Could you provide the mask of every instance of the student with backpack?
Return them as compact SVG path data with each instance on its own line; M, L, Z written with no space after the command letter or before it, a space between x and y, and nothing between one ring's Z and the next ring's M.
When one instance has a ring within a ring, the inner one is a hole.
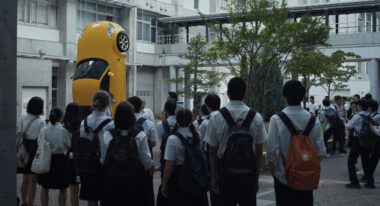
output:
M272 174L274 178L274 182L276 197L276 205L281 206L313 206L313 190L318 188L320 173L320 157L326 155L326 149L323 140L323 136L321 131L320 124L316 117L302 108L301 102L305 95L305 88L298 80L292 80L285 83L282 90L283 96L287 103L287 107L277 114L272 116L270 120L268 135L268 141L267 152L268 160L272 169Z
M258 189L258 182L262 153L263 143L266 137L266 133L262 116L251 109L243 101L246 93L246 85L243 79L239 77L234 77L228 82L227 91L230 102L223 108L211 116L207 130L205 140L209 147L209 152L212 186L213 191L219 195L219 202L221 206L252 206L256 205L256 196Z
M71 141L70 134L61 124L63 113L59 108L55 108L50 111L49 120L49 124L40 131L39 139L43 138L50 144L51 154L50 169L48 173L38 175L38 184L42 186L41 193L41 206L49 206L49 189L58 189L59 191L58 200L59 206L65 206L67 199L67 188L69 185L66 178L67 173L66 164L67 159L65 155L68 150L71 146Z
M331 135L334 135L334 139L335 139L341 135L340 132L339 128L341 123L341 120L339 115L337 111L331 107L330 100L328 99L324 99L323 102L324 108L322 112L321 111L320 120L321 122L325 123L324 139L324 143L326 147L327 154L330 155L333 153L328 149L328 140L330 139Z
M70 190L70 200L71 206L79 206L79 177L77 172L74 166L73 156L73 152L76 148L76 143L80 135L80 127L81 121L80 108L78 104L74 103L71 103L67 105L63 121L64 127L71 135L71 146L66 155L67 161L67 174L68 182Z
M335 96L335 103L333 106L339 115L341 120L337 127L339 134L336 138L334 135L333 144L333 148L332 152L333 154L336 150L336 145L338 142L339 146L339 153L342 154L346 154L347 152L344 147L345 147L345 134L346 136L345 129L345 125L347 121L347 114L344 106L344 102L343 97L338 95L339 96Z
M114 123L106 113L106 109L109 107L110 97L106 91L101 90L96 92L93 98L93 112L82 121L80 129L80 137L78 139L76 151L74 151L74 163L76 168L79 173L81 183L80 194L79 196L81 200L85 200L88 202L88 206L97 206L98 202L102 200L103 194L102 168L101 164L105 157L106 149L103 138L105 131L114 128Z
M23 166L18 165L17 172L19 174L23 174L23 177L21 185L21 206L28 206L33 205L36 191L36 187L37 175L31 171L31 166L37 150L37 139L39 135L41 129L46 126L45 119L41 115L43 114L44 102L42 98L38 97L32 97L29 101L27 105L26 114L21 116L20 123L18 129L18 134L22 134L22 145L25 149L28 157L28 160L24 162Z
M350 183L346 185L347 188L351 188L360 189L361 187L357 177L355 165L360 154L361 156L363 169L365 174L367 178L367 183L365 186L369 188L374 188L374 184L373 175L371 170L370 155L378 139L378 137L376 133L371 130L371 125L378 125L371 117L368 112L368 100L362 99L358 103L358 109L359 113L354 116L349 122L347 126L347 130L354 129L354 136L352 140L351 150L350 150L347 163L349 175Z
M104 198L102 202L102 206L122 206L126 205L141 206L149 205L146 200L148 192L144 184L145 180L145 172L152 176L154 173L154 165L150 153L146 134L141 130L136 128L136 118L134 114L134 106L127 102L121 102L116 109L114 119L115 128L104 133L104 141L106 149L106 156L104 162Z
M208 206L207 193L209 185L209 180L207 166L207 162L203 151L201 147L200 140L198 132L192 123L192 114L190 110L182 108L176 113L177 124L173 130L172 135L168 138L165 151L165 161L166 161L161 191L163 196L168 198L168 206L191 206L195 205L200 206Z
M208 120L210 116L210 112L208 110L206 105L204 104L201 106L200 113L196 119L193 123L196 128L199 129L199 128L203 121L207 119Z

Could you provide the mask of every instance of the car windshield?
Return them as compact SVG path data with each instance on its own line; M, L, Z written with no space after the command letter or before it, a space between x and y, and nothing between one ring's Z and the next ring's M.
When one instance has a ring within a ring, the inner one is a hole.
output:
M88 59L90 60L85 60L79 63L76 68L74 76L74 80L88 78L95 79L99 79L107 68L108 67L108 63L106 61L98 59Z

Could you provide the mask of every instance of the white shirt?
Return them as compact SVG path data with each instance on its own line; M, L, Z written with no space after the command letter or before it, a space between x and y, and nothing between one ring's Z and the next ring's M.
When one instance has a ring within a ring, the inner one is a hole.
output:
M144 108L142 112L143 113L143 117L149 120L154 123L155 122L155 118L153 113L151 109L148 108Z
M317 104L315 102L314 104L310 103L308 105L309 111L310 113L315 114L315 110L316 112L319 108Z
M347 114L345 113L347 113L345 109L344 105L338 106L340 105L335 104L333 108L337 111L341 119L345 121L346 123L347 118Z
M157 123L156 128L157 134L159 139L161 140L162 135L164 134L165 130L163 126L162 121L161 121ZM174 116L170 116L166 119L171 130L172 129L173 129L176 124L176 117Z
M331 106L327 107L323 106L322 111L320 114L320 122L325 123L326 127L325 125L325 130L329 130L327 129L331 128L331 126L325 114L325 110L331 108L335 109L334 110L336 109Z
M154 163L152 159L151 160L151 156L147 140L147 137L144 132L140 132L134 139L135 139L137 146L137 147L139 158L145 169L148 169L154 165ZM112 134L108 131L107 130L104 134L104 142L106 151L107 151L109 144L113 138ZM126 136L128 135L128 131L126 130L122 130L120 131L122 136Z
M87 118L87 125L94 130L104 121L110 117L104 112L97 111L93 111ZM113 121L112 121L104 127L103 128L98 134L100 144L101 156L101 161L103 161L104 160L106 151L104 141L103 139L105 131L109 130L115 127ZM84 119L81 124L80 131L80 135L81 139L83 137L88 139L91 140L93 139L93 135L91 132L87 133L85 132L84 125Z
M148 119L146 119L142 125L144 133L145 133L149 141L152 143L157 142L155 141L159 138L158 137L154 123L152 122ZM139 120L141 118L146 118L143 113L135 113L136 120Z
M185 155L185 147L181 141L177 136L173 135L170 135L167 141L164 158L166 160L171 160L175 162L175 165L182 165L184 161ZM179 128L177 132L178 132L183 135L183 136L189 140L192 140L192 134L189 128L185 127L186 128Z
M363 111L359 112L360 113L354 115L348 123L347 126L350 129L354 129L355 131L354 136L355 136L361 131L362 127L363 118L360 116L361 114L365 115L369 115L369 113L365 111Z
M205 142L214 147L218 147L217 153L219 158L221 158L225 150L228 139L229 134L228 133L228 125L220 112L214 112L211 116L205 136ZM267 134L265 129L263 120L262 116L258 113L256 113L255 117L249 129L252 134L254 138L253 143L253 150L254 152L257 144L262 144L266 138ZM241 101L230 101L225 107L227 108L235 122L239 125L244 121L250 109L250 108Z
M198 122L199 119L197 119L193 122L193 126L194 125L196 129L199 129L200 125ZM205 115L200 117L202 122L201 125L205 120L209 119L210 115Z
M40 116L39 115L35 121L30 125L29 129L25 132L26 128L30 122L31 121L37 117L33 115L32 115L28 113L28 114L22 116L20 120L20 127L18 128L18 132L21 132L21 130L26 133L25 134L24 138L30 140L35 140L37 139L42 128L46 126L45 120Z
M287 184L284 167L283 160L280 153L281 152L284 158L286 158L290 142L292 136L289 130L283 122L277 115L273 115L270 120L268 135L267 157L270 162L275 162L275 169L274 174L277 179L283 184ZM305 129L310 118L311 114L305 110L300 106L290 106L282 110L289 118L292 122L295 128L303 130ZM323 135L320 127L320 123L317 119L309 137L316 149L317 154L320 156L324 156L326 153L326 148L323 141Z
M50 147L52 155L53 154L65 154L71 146L71 135L59 122L54 125L50 123L46 126L46 127L42 128L40 133L38 137L40 139L45 138L46 141L50 143Z

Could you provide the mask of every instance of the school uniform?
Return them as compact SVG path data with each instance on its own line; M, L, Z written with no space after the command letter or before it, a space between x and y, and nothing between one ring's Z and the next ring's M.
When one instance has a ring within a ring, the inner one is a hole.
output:
M44 138L50 144L51 154L50 171L47 173L38 175L37 183L46 189L66 189L69 185L67 178L66 160L67 161L65 154L71 146L71 140L70 133L59 123L54 124L49 123L47 126L42 129L38 138Z
M185 156L185 146L177 136L171 135L168 139L166 146L164 159L167 161L174 161L174 166L172 174L168 181L168 201L170 206L195 206L193 205L202 206L208 206L207 194L201 195L197 195L186 193L182 190L179 184L180 179L178 179L176 172L180 169L184 162ZM189 128L188 127L184 128L179 128L177 132L181 134L191 142L193 138L192 134Z
M340 105L335 104L333 107L338 113L340 117L342 122L341 123L337 128L337 136L336 138L334 134L333 145L333 152L337 151L336 150L336 145L338 142L339 146L339 152L342 153L346 153L344 146L345 144L345 133L346 131L344 123L347 122L347 116L346 111L344 107L344 105L338 106Z
M151 109L148 108L144 108L142 112L143 113L143 117L149 120L154 123L155 122L155 118L153 113Z
M308 108L310 113L315 115L318 116L318 112L319 108L317 104L315 103L309 103L307 107Z
M325 109L333 108L331 107L324 107L324 108L320 115L320 122L325 123L325 130L323 134L324 138L324 143L326 147L326 151L329 155L330 154L333 152L328 149L328 140L332 137L330 136L334 135L333 144L332 144L334 149L332 150L335 151L335 147L337 139L337 137L341 136L340 132L343 131L339 128L333 128L329 122L325 114Z
M79 119L77 121L71 122L70 122L66 125L64 125L64 128L70 133L71 137L71 146L68 151L66 155L67 163L67 177L69 185L76 185L80 183L79 179L79 175L76 170L74 164L73 156L73 152L76 148L76 141L78 140L80 133L79 128L80 130L80 125L81 123Z
M219 170L219 201L222 206L230 206L239 204L241 206L252 206L256 205L256 191L255 186L257 183L256 175L250 173L241 175L231 174L222 174ZM227 123L220 112L216 112L211 116L205 136L205 142L211 146L218 148L217 153L219 161L221 160L226 149L229 135L228 131L229 127ZM262 144L266 138L267 134L264 125L262 116L257 112L250 126L249 130L254 138L253 141L252 148L255 153L256 144ZM250 109L250 108L241 101L231 101L225 106L236 123L236 124L241 125L245 119Z
M278 206L286 206L290 205L299 206L309 206L313 205L313 191L301 191L290 188L287 184L284 162L282 158L287 156L288 150L292 137L291 133L284 123L278 115L271 116L268 134L267 157L269 161L275 163L274 175L274 179L276 198L276 202ZM289 106L282 110L289 118L293 124L295 128L302 130L305 129L309 121L311 114L305 110L300 106ZM315 123L313 128L308 136L316 149L318 156L324 156L326 153L326 149L324 143L319 121L317 120Z
M161 140L162 136L165 132L164 125L163 127L162 121L161 121L156 124L156 128L157 134L159 139ZM171 129L173 129L177 122L176 119L175 115L171 116L170 116L165 120L167 121L170 128Z
M98 173L89 175L87 174L80 174L80 179L81 185L79 197L81 200L94 201L98 201L102 199L103 192L102 171L95 171ZM94 130L104 121L110 118L105 112L97 111L93 111L87 118L87 123L88 127ZM104 127L98 134L99 141L100 145L101 157L100 161L103 162L105 157L106 151L105 143L103 139L105 131L112 129L114 125L113 121L112 121ZM92 141L93 139L93 135L91 132L89 133L86 132L84 126L84 121L82 121L80 129L80 138L86 138Z
M17 173L20 174L33 174L33 172L31 172L31 166L37 150L37 139L41 129L46 126L45 120L40 116L36 116L28 113L27 114L22 116L20 120L19 129L18 127L18 132L21 132L21 128L23 130L24 134L24 145L27 152L29 156L29 159L27 164L26 167L22 168L17 168ZM30 124L29 130L25 131L28 128L26 128L29 124ZM32 123L30 122L33 121Z

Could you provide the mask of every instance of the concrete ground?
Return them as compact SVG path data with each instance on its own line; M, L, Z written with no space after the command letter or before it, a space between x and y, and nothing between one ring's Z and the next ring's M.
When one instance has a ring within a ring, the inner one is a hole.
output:
M327 158L322 161L322 168L321 179L319 189L315 191L314 196L315 202L315 206L348 206L346 205L355 206L378 206L380 201L380 166L378 166L375 176L376 184L377 189L368 189L363 187L362 189L349 189L345 188L345 184L348 183L348 175L346 163L347 161L347 155L342 156L338 155L334 155L334 156ZM257 196L258 206L275 206L275 195L273 187L273 178L265 172L260 178L260 190ZM50 191L50 206L57 206L57 191ZM159 173L156 173L154 180L155 190L156 194L160 183ZM159 150L154 151L155 161L159 166ZM40 188L38 188L35 204L40 206L39 195ZM18 176L18 194L21 176ZM85 202L81 202L81 206L86 206ZM67 205L70 205L69 201Z

